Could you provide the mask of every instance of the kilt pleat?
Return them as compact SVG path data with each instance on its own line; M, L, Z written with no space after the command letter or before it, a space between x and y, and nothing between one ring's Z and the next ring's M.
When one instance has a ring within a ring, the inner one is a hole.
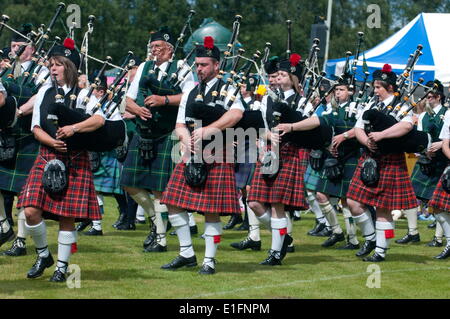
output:
M16 193L20 192L25 184L37 155L39 152L39 142L35 139L33 134L21 132L22 133L15 134L17 151L15 160L8 163L7 162L1 163L0 161L0 189Z
M411 177L412 184L416 195L419 199L424 200L430 200L442 174L446 166L447 165L445 161L438 161L432 162L434 169L434 173L430 176L423 174L418 163L415 164Z
M165 192L164 192L160 203L174 206L191 211L206 213L211 213L228 214L241 213L238 198L238 192L236 186L234 171L234 164L230 163L216 163L208 164L208 176L205 183L202 187L192 187L188 185L185 180L184 173L185 163L180 163L176 165Z
M155 146L156 154L155 158L150 161L146 162L140 157L139 153L138 144L139 137L136 133L132 139L129 148L128 154L123 166L122 174L120 183L122 186L126 186L157 191L164 191L168 183L174 168L175 164L172 159L171 153L176 141L172 139L170 134L155 141Z
M44 212L60 216L80 219L84 218L95 219L101 219L100 209L97 201L88 154L86 151L71 151L67 154L57 153L45 146L41 145L40 151L35 161L25 185L19 197L17 207L34 207L42 209ZM66 167L68 166L68 156L70 156L70 161L68 181L68 187L62 194L52 195L47 194L44 189L42 183L42 178L45 166L48 161L56 158L65 163Z
M431 207L436 208L443 211L450 212L450 194L448 193L443 189L441 180L440 177L437 185L428 204Z
M115 151L101 153L100 168L95 172L93 172L95 191L108 194L123 194L123 191L120 185L120 179L121 169L119 161L115 158Z
M309 151L305 149L300 149L289 143L285 143L280 150L281 166L277 175L273 180L267 181L260 175L260 170L261 162L257 163L250 191L248 197L247 201L257 201L265 203L281 203L295 209L305 209L308 207L305 194L305 187L303 177L306 171Z
M390 210L399 209L409 209L419 206L408 174L404 153L384 155L376 159L379 167L380 178L377 185L373 187L368 187L361 181L360 176L363 162L368 156L365 152L360 158L355 172L350 184L347 194L347 198L354 200L367 205Z

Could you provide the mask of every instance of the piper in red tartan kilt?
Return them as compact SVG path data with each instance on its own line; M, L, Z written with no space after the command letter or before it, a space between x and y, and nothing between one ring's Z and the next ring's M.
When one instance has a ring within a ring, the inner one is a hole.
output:
M72 150L68 151L66 144L63 140L72 136L77 132L91 132L105 124L103 115L97 113L84 121L76 124L58 128L49 117L50 113L50 107L60 107L58 103L63 103L68 107L71 103L71 95L76 97L76 107L83 107L82 102L88 90L78 90L77 85L77 71L80 61L79 54L72 39L66 39L63 46L55 46L50 53L50 68L55 87L48 85L41 88L37 95L33 113L33 119L31 127L36 139L41 143L41 149L19 198L18 207L25 207L26 227L34 241L38 258L27 274L27 278L36 278L42 275L45 269L53 265L54 261L48 247L46 225L42 218L44 213L58 219L60 227L58 238L58 258L55 272L49 281L58 282L64 282L70 256L76 249L76 233L74 225L76 218L101 218L96 196L87 152L83 150L78 151ZM95 106L96 100L92 98L90 103L85 107L87 112ZM43 177L45 171L50 171L50 184ZM46 164L51 161L52 165L45 169ZM64 175L68 178L58 178ZM64 165L67 173L64 172Z
M287 207L301 210L307 208L303 175L306 170L307 164L306 157L308 153L304 150L299 152L299 148L282 138L277 131L267 133L266 138L272 142L271 151L276 153L279 148L279 166L277 176L262 176L262 164L258 161L248 198L249 206L255 213L260 221L264 223L267 227L272 229L272 245L267 258L259 264L272 266L279 265L286 254L288 247L294 239L287 233L288 221L286 214ZM298 79L301 73L301 69L298 63L300 58L298 54L293 54L289 60L285 60L278 63L278 74L277 83L282 92L287 103L298 106L300 102L300 89L298 85ZM277 124L274 120L274 105L281 101L274 101L271 97L265 96L262 101L261 110L270 128L274 128Z
M348 238L348 243L339 249L359 249L359 243L356 237L356 229L349 209L345 198L350 180L354 173L357 158L355 154L359 151L359 144L354 140L355 135L353 127L355 123L355 119L351 115L356 103L350 103L350 87L351 75L345 73L339 80L335 87L333 92L337 106L332 112L328 112L319 117L315 116L293 124L281 124L277 127L281 132L288 133L292 131L307 131L326 124L334 128L335 136L333 137L330 150L322 150L326 154L331 153L327 159L329 161L333 159L339 164L343 166L341 175L343 176L332 178L328 176L329 172L323 168L315 170L319 173L318 181L310 191L315 191L315 198L319 205L321 211L326 218L331 228L332 234L326 241L322 243L322 247L330 247L341 241L346 240L343 231L339 224L336 212L333 206L341 199L343 207L343 213L347 230ZM308 198L312 197L308 192Z
M447 259L450 255L450 188L448 187L450 184L450 167L448 166L444 171L429 203L429 207L433 207L436 219L440 224L447 242L446 246L442 252L433 258L440 259ZM442 151L446 157L450 159L450 112L447 111L445 115L444 125L443 126L439 138L442 139Z
M394 238L394 223L391 212L395 209L410 209L417 206L417 202L408 173L404 153L371 156L376 162L378 166L379 180L374 186L366 186L361 179L362 166L365 159L378 150L376 143L382 140L403 136L413 129L413 121L410 113L396 124L389 128L379 132L373 132L366 134L362 114L371 107L370 103L362 113L355 125L355 133L358 141L369 149L361 157L347 193L347 201L354 219L361 229L366 240L362 248L355 254L360 257L367 255L375 248L375 253L371 256L365 257L363 261L374 262L384 261L389 245L390 239ZM373 75L373 83L375 95L379 97L379 102L377 106L381 111L392 103L397 77L387 63L382 70L376 70ZM374 228L367 206L372 206L376 207L377 220Z
M182 161L176 167L160 202L168 206L169 220L175 228L180 244L180 254L172 261L160 268L167 270L174 270L183 266L190 267L196 266L197 262L190 233L188 210L194 210L205 214L205 255L202 267L198 273L207 275L215 273L215 258L222 231L222 225L220 219L220 213L231 214L240 212L234 173L234 163L221 163L215 160L211 163L205 164L206 158L202 159L201 166L207 170L206 180L202 186L205 174L194 174L194 180L200 176L199 183L193 182L189 174L185 172L186 164L191 153L190 151L183 152ZM236 99L228 110L217 120L206 126L198 128L190 132L187 128L186 123L191 111L191 106L195 103L201 103L204 108L221 106L209 106L208 103L214 103L212 94L216 89L220 89L223 82L216 78L219 71L220 50L214 45L213 37L206 37L204 45L196 47L196 54L195 63L200 84L188 93L183 94L179 109L176 128L176 133L184 150L190 150L193 145L196 154L194 158L198 157L202 148L198 146L203 140L207 140L214 134L219 134L228 127L233 127L242 117L244 110L240 99ZM228 98L225 98L225 106L228 102ZM196 167L189 163L189 168ZM230 91L235 89L230 85Z

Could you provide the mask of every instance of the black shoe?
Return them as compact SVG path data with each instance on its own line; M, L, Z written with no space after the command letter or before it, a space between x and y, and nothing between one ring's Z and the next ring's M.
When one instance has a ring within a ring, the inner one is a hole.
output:
M253 240L249 237L248 237L243 240L239 242L231 243L230 246L236 249L241 250L250 249L258 251L261 250L261 241L255 241Z
M449 257L450 255L450 245L447 244L447 245L443 251L438 255L433 258L437 259L445 259Z
M360 245L358 244L352 244L352 243L348 241L345 246L337 247L338 250L355 250L360 248Z
M169 263L162 266L161 265L161 269L168 270L174 270L180 268L184 266L188 267L192 267L197 266L197 262L196 257L195 255L191 257L187 258L180 255L179 254L176 258Z
M14 232L11 226L8 231L5 234L4 232L0 232L0 242L0 247L5 243L13 240L15 236ZM3 229L1 228L0 228L0 231Z
M433 221L432 223L427 226L427 228L432 229L436 227L436 221Z
M90 219L86 219L79 223L78 224L75 228L76 231L80 232L87 228L87 227L91 225L92 221Z
M324 223L320 223L316 218L316 223L314 228L307 233L308 235L313 236L317 236L316 234L323 230L325 227L326 229L326 224Z
M16 238L12 245L12 247L8 250L5 251L1 253L1 255L6 256L16 257L17 256L22 256L26 255L26 247L25 240L20 238Z
M163 246L155 242L153 244L144 248L143 252L166 252L167 250L167 246Z
M363 258L363 261L368 262L381 262L385 260L385 258L380 255L379 254L375 252L372 256L370 256Z
M420 235L418 234L414 235L410 235L409 233L402 238L395 241L396 243L401 244L406 244L410 242L420 242Z
M427 246L432 247L442 247L443 245L442 241L440 242L438 241L436 236L434 236L433 240L427 244Z
M149 246L150 246L155 242L156 238L156 226L154 223L151 228L150 232L146 239L144 240L143 245L144 249Z
M290 235L286 234L283 241L282 247L280 253L280 261L284 259L286 255L288 246L292 244L293 240L293 239Z
M66 278L64 273L59 270L55 270L55 271L49 281L52 282L66 282Z
M228 230L232 229L238 224L239 224L243 222L242 216L239 214L232 214L229 221L228 222L223 228L224 230Z
M198 233L198 229L197 225L193 225L195 226L190 226L190 231L191 235L199 234Z
M136 230L136 225L131 223L125 222L126 223L119 224L116 229L119 230Z
M204 275L210 275L215 274L215 268L213 268L205 264L204 263L198 273Z
M146 220L145 219L141 220L139 219L135 219L135 224L146 224Z
M332 230L324 224L326 226L320 231L312 234L312 236L325 237L330 237L332 234Z
M49 253L50 254L46 257L42 257L38 256L34 264L27 274L27 278L35 278L40 277L43 273L45 269L51 267L54 263L53 256Z
M343 233L338 234L334 233L324 242L323 242L321 246L324 247L330 247L334 245L338 242L346 240L345 239L345 237Z
M293 221L297 221L301 220L301 215L297 216L294 211L293 218L292 216Z
M116 221L112 226L113 228L117 228L120 224L123 224L126 220L127 217L125 213L120 213L117 220Z
M15 225L13 218L8 216L7 219L10 226L10 227L14 227Z
M293 245L289 246L288 245L287 252L287 253L291 253L295 252L295 246Z
M89 231L83 233L83 235L92 236L102 236L103 234L102 230L96 230L95 228L91 227L89 230Z
M269 255L265 260L260 263L260 265L271 266L282 265L281 260L278 256L277 258L278 252L270 250Z
M366 240L363 245L362 247L356 254L357 257L363 257L369 254L375 249L376 245L376 241L372 241Z

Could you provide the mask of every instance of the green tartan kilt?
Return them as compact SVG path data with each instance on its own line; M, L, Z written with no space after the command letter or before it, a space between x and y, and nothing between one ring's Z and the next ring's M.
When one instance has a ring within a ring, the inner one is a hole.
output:
M320 175L321 173L313 169L309 163L306 170L306 171L304 175L304 179L305 187L307 190L315 191L320 178Z
M341 198L346 196L351 180L357 167L358 157L352 156L345 161L343 174L343 178L335 182L330 181L325 175L324 171L322 169L319 173L319 178L315 190L333 197Z
M35 139L33 134L25 132L13 134L16 138L16 145L17 149L16 156L16 160L8 163L0 163L0 189L16 193L20 193L20 192L25 184L31 169L39 152L39 142Z
M430 176L423 174L418 163L415 164L411 177L412 184L417 198L424 200L430 200L442 174L447 165L447 161L436 161L433 165L435 169L434 173Z
M121 165L115 156L115 150L110 152L101 152L100 167L96 172L93 172L93 177L95 189L98 192L109 194L124 194L120 184Z
M171 157L172 150L177 141L173 140L170 134L155 141L154 147L156 151L156 157L152 160L145 163L139 155L138 144L139 135L135 134L132 139L130 144L128 153L122 170L121 185L130 187L158 191L164 191L167 185L175 165Z

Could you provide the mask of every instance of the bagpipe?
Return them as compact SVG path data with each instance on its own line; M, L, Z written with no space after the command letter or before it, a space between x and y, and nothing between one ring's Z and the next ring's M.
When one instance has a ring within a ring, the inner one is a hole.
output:
M103 109L106 119L104 125L96 130L91 132L81 133L76 133L65 141L70 149L76 150L81 149L94 152L103 152L110 151L122 146L127 143L126 125L123 120L111 120L109 119L118 107L120 103L109 103L107 100L111 93L114 99L116 95L121 94L121 90L116 89L118 85L125 75L134 65L134 60L130 60L127 65L107 90L106 94L97 102L95 107L91 111L91 115L85 112L84 108L74 108L73 104L77 97L74 93L70 97L70 104L56 103L50 106L48 112L53 123L59 127L70 125L74 125L89 118L97 112L106 102L107 108ZM82 103L82 107L87 105L93 92L93 88L98 86L104 70L103 66ZM56 95L55 100L61 100L61 96ZM108 63L109 59L104 62L104 66ZM56 134L55 126L52 131Z

